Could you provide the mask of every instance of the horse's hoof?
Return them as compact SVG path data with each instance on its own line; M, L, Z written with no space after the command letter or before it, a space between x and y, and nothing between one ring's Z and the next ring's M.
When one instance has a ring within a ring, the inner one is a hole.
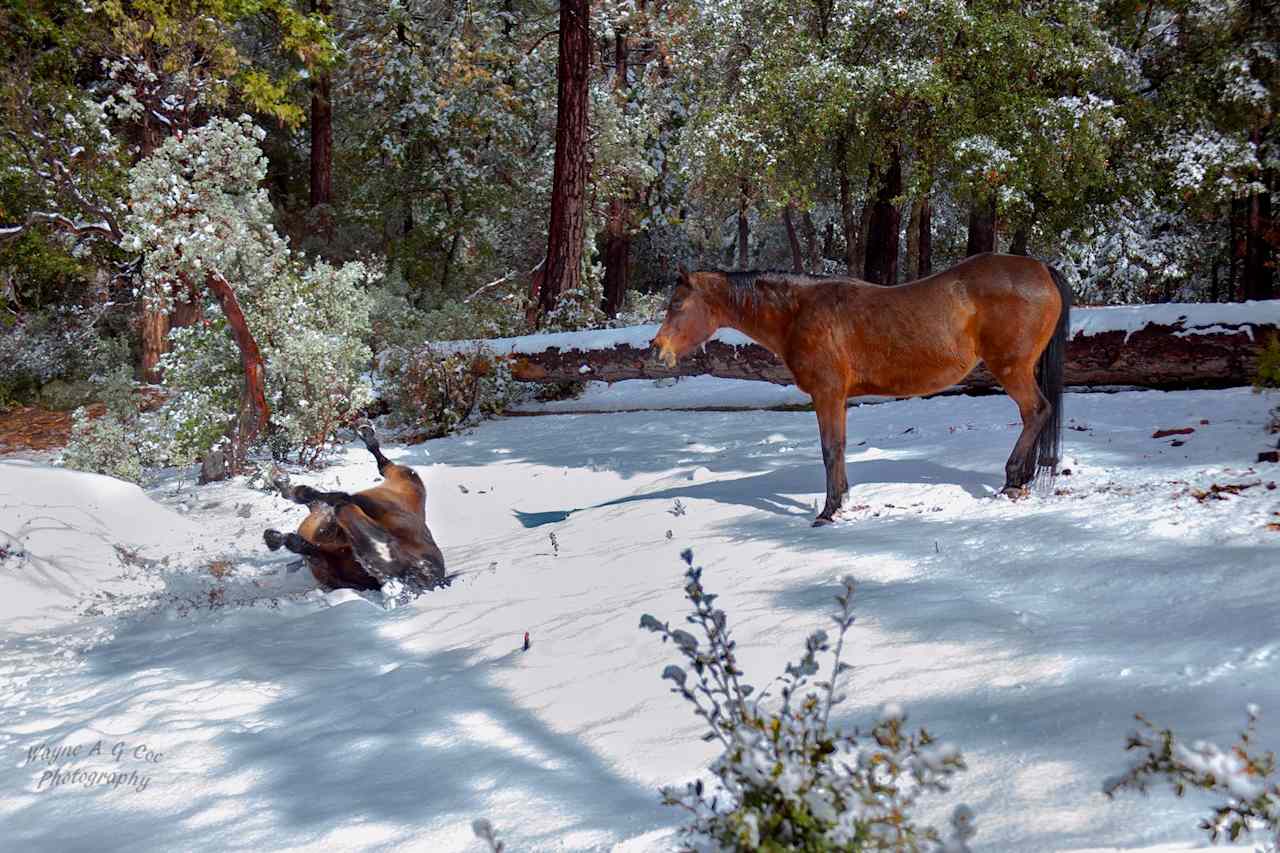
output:
M284 494L295 502L303 504L309 504L315 501L318 494L311 486L302 485L294 487L289 491Z
M1005 486L999 494L1014 501L1027 497L1029 494L1028 486Z
M277 551L284 545L285 537L281 532L273 529L266 529L263 535L264 542L271 551Z
M813 522L811 526L815 528L826 526L833 524L834 522L833 518L829 516L818 516Z
M368 447L372 447L378 443L376 432L372 424L368 421L363 421L355 427L356 433L362 441Z

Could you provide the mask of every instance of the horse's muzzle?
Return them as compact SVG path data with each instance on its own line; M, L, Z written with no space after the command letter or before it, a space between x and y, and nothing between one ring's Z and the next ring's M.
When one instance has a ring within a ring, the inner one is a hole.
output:
M668 341L664 341L660 342L655 338L650 347L650 351L654 353L657 360L669 369L674 369L678 361L678 357L674 349Z

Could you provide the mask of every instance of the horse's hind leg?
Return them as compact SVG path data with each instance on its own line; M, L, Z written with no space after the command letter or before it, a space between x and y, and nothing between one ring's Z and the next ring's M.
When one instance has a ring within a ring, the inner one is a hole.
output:
M993 372L1005 390L1018 406L1023 427L1006 465L1006 479L1003 491L1006 495L1015 496L1022 494L1025 486L1034 478L1036 465L1035 450L1037 440L1051 412L1051 405L1041 392L1036 382L1033 366Z
M844 496L848 489L845 456L847 413L845 397L838 395L814 397L814 405L818 420L824 466L826 470L826 500L822 511L815 520L813 527L830 523L843 502Z

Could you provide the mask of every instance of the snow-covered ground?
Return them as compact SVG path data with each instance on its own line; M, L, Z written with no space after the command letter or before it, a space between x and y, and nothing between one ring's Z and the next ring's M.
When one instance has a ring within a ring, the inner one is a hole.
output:
M430 525L458 581L395 610L350 592L321 594L289 555L267 553L260 530L297 524L304 510L240 481L200 488L174 474L144 492L103 478L57 471L30 461L0 463L0 615L0 850L475 850L470 820L488 816L512 850L669 850L679 814L658 804L657 786L692 780L714 756L695 719L658 677L674 653L637 625L643 612L678 621L682 614L680 550L690 546L731 619L746 670L759 684L797 656L805 635L826 623L836 578L858 578L847 722L856 724L889 700L963 751L971 768L931 816L937 825L958 801L978 813L977 850L1187 849L1201 842L1196 824L1212 801L1166 794L1105 799L1100 782L1127 765L1122 743L1137 710L1189 737L1231 742L1249 701L1262 705L1261 744L1280 748L1280 533L1266 527L1280 520L1280 467L1254 465L1269 400L1244 390L1068 395L1067 469L1055 493L1013 502L993 497L1018 427L1006 396L933 398L860 407L849 413L849 510L835 527L809 528L824 485L811 412L648 412L508 418L426 445L386 449L425 477ZM332 468L295 479L355 491L377 480L369 454L352 445ZM706 406L733 404L738 393L708 381L698 388ZM660 406L665 391L642 382L634 397ZM1213 484L1250 487L1200 501ZM1194 433L1155 440L1153 430L1182 427Z

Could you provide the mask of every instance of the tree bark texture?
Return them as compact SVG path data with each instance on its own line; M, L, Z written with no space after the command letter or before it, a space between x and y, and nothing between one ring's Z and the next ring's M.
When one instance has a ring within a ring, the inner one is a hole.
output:
M966 250L966 256L995 251L996 247L997 221L994 196L990 198L974 202L970 209Z
M239 411L231 432L231 445L228 457L228 473L234 475L242 471L250 447L269 422L270 411L265 395L265 363L231 285L221 275L212 274L207 277L207 285L218 300L240 354L244 380Z
M738 228L737 246L738 254L737 263L738 269L745 270L749 268L749 223L747 215L749 200L748 183L744 180L740 183L740 192L737 224Z
M332 202L333 146L333 123L331 93L331 75L327 69L313 74L311 78L310 119L310 191L309 206L315 214L317 208L327 208ZM333 224L329 210L321 210L316 225L320 234L327 237L332 236ZM312 11L327 17L331 11L330 0L313 0Z
M818 232L810 210L806 210L802 217L802 228L806 245L807 262L807 268L810 273L817 274L822 274L822 245L818 238Z
M845 255L847 274L853 276L861 267L861 262L857 254L857 223L855 219L851 185L847 159L847 143L841 136L837 141L834 159L838 178L841 220L846 250Z
M900 152L895 146L889 165L880 176L867 230L867 245L863 279L867 281L884 285L897 284L899 237L901 222L901 215L893 200L902 193L902 177Z
M587 0L561 0L559 16L559 50L557 70L557 123L546 271L539 290L540 313L545 314L554 308L563 292L579 288L581 281L581 263L585 224L584 215L587 174L588 87L591 61L590 4Z
M604 264L604 300L603 309L608 317L615 318L622 308L629 283L630 263L630 234L628 229L626 200L621 197L616 197L610 201L605 237ZM615 94L625 91L627 80L627 57L626 36L620 31L615 34L614 76L613 87Z
M921 200L920 219L918 225L918 265L916 271L916 277L921 278L932 274L932 206L931 199L928 195L924 195Z
M606 227L604 259L604 310L610 318L616 317L623 306L628 285L630 268L630 250L631 238L626 225L626 207L620 199L615 198L610 203L609 214Z
M140 326L142 346L141 355L141 368L144 382L157 383L162 380L162 372L159 367L159 362L163 354L169 351L168 333L171 327L171 320L169 314L158 308L152 307L144 301L141 312Z
M1180 322L1172 326L1153 324L1130 334L1123 331L1109 331L1088 335L1078 334L1069 342L1066 363L1066 384L1072 386L1097 386L1120 385L1161 389L1212 388L1251 384L1261 349L1277 327L1269 324L1215 325L1212 332L1178 335L1185 330ZM666 368L646 349L622 346L606 350L561 350L555 347L536 353L510 356L515 379L534 382L564 382L590 380L613 381L699 375L767 381L779 384L793 384L790 372L772 353L758 345L733 346L713 340L681 361L675 369ZM997 383L981 364L957 387L975 391L994 388Z
M799 273L804 273L804 258L795 223L795 206L793 202L788 202L783 211L785 226L792 257L792 272Z

